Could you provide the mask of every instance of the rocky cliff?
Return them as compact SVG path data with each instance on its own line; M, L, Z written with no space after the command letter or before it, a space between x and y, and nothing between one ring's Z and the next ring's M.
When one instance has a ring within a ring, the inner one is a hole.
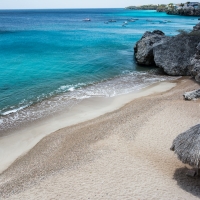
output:
M162 31L145 32L141 39L137 42L134 48L134 55L137 63L141 65L151 66L152 65L162 68L165 73L169 75L180 76L186 76L190 75L195 78L196 81L200 82L200 23L198 23L193 29L190 33L186 33L171 37L167 37Z
M164 41L167 38L163 32L158 30L154 30L156 31L150 32L148 31L144 33L144 34L141 39L136 44L134 48L134 54L138 64L145 65L153 65L155 64L154 59L153 49L158 45Z
M193 7L187 7L189 8L184 8L175 10L171 9L166 9L165 11L167 14L176 15L193 16L200 16L200 9L196 9Z
M155 46L153 49L154 61L156 65L157 66L163 69L165 73L169 75L182 76L186 75L191 75L191 67L192 65L191 60L192 58L195 54L197 50L196 49L197 46L200 41L200 36L192 35L179 35L171 38L167 41Z

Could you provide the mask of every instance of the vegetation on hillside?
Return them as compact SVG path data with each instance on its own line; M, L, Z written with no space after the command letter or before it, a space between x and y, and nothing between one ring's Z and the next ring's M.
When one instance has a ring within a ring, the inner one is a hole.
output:
M138 6L130 6L125 9L138 10L157 10L157 12L166 12L167 14L178 15L198 16L200 16L200 3L196 2L185 2L187 3L182 3L178 4L170 3L168 5L162 4L155 5L153 4Z
M130 6L125 9L138 10L156 10L157 9L157 5L149 4L149 5L135 6Z

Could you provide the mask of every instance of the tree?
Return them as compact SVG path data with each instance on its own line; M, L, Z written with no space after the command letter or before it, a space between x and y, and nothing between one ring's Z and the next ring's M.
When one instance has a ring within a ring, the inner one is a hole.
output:
M171 3L167 5L169 6L168 7L172 10L174 9L174 5L175 4Z

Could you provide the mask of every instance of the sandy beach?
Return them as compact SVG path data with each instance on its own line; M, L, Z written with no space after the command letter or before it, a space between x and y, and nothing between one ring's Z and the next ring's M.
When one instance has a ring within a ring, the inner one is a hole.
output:
M170 149L173 139L182 132L187 130L192 126L200 123L200 101L187 101L183 100L183 94L184 92L199 88L199 85L190 78L182 78L171 83L160 85L155 91L150 87L146 89L142 95L131 94L117 99L108 101L106 104L109 109L99 111L97 106L98 115L92 114L86 117L87 121L83 120L85 114L77 120L70 124L62 123L67 128L55 127L60 130L54 132L50 128L47 133L38 136L29 146L26 141L22 147L22 151L16 151L20 147L20 143L12 150L17 152L15 156L2 165L2 172L0 176L0 199L13 199L20 200L28 199L32 200L41 199L61 199L65 200L92 199L107 199L111 200L124 199L134 199L138 200L147 199L182 199L199 199L200 195L200 179L192 178L185 175L188 167L179 161ZM2 137L0 141L4 141L5 149L11 138L10 147L17 138L11 135L7 137ZM53 122L47 120L42 130L52 126ZM1 160L12 154L9 151ZM83 108L91 106L87 102ZM55 120L60 121L63 115ZM50 130L54 133L48 135ZM16 161L13 160L20 156ZM26 139L21 137L22 141ZM5 152L1 149L2 154ZM101 99L98 104L100 106Z

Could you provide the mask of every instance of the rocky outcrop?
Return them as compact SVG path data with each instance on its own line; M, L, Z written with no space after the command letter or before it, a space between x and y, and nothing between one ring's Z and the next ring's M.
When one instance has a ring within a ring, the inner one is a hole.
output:
M190 68L191 72L191 76L194 77L197 82L200 82L200 42L197 47L196 46L197 51L195 55L191 58L190 63L191 61L191 70Z
M200 9L195 9L194 7L190 6L190 7L178 9L167 9L166 12L168 14L173 15L177 15L192 16L200 16Z
M178 35L173 37L168 37L161 31L156 30L152 32L145 32L143 36L136 44L134 48L134 55L137 63L143 65L155 65L163 69L166 74L177 76L192 75L198 81L200 81L200 23L194 27L192 32Z
M187 100L194 100L198 98L200 98L200 88L199 90L195 90L193 91L187 92L183 95L186 101Z
M193 27L193 31L200 31L200 23L199 23Z
M163 32L158 30L154 30L156 31L150 32L148 31L144 33L144 34L141 39L136 44L134 48L134 55L137 63L143 65L153 65L155 64L154 60L153 49L155 46L160 44L160 42L162 42L167 38Z
M198 8L191 6L184 7L180 7L176 9L177 8L171 8L164 4L155 5L149 4L151 5L134 6L130 6L125 8L125 9L136 10L156 10L158 12L165 12L170 15L176 15L193 16L200 16L200 8Z
M200 82L200 42L196 47L196 52L194 56L190 58L191 66L190 70L191 72L191 76L198 82ZM196 35L199 37L200 37L200 23L197 24L197 25L193 27L193 32L192 30L191 34Z
M173 75L178 76L183 75L191 75L191 69L194 63L191 63L193 57L196 52L196 47L200 41L200 37L196 35L180 35L173 37L167 41L163 42L162 44L156 45L153 49L154 60L156 65L157 66L163 69L165 73L169 75Z
M149 66L154 64L154 65L163 69L165 73L169 75L178 76L186 76L190 75L195 78L196 82L200 82L200 23L198 23L193 29L190 33L185 32L176 36L172 37L168 37L162 32L157 30L152 32L146 32L140 40L136 44L134 48L134 55L136 60L138 64L145 65ZM185 93L184 95L185 99L189 100L197 98L200 98L200 90Z

